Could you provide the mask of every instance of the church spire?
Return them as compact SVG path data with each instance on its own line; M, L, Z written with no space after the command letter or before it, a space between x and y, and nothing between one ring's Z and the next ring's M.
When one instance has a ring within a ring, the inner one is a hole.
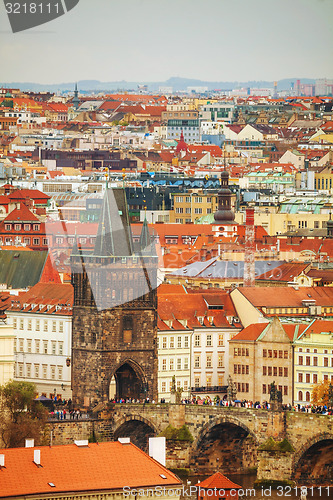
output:
M98 256L129 256L133 254L132 239L128 216L126 196L124 190L120 189L108 189L105 193L103 203L96 239L93 255Z

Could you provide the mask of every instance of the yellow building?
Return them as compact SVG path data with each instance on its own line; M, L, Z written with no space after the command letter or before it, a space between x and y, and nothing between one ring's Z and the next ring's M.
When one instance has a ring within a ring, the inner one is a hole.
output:
M314 385L319 384L323 381L327 380L333 383L333 321L315 320L312 321L294 342L294 402L303 405L310 405Z
M314 179L315 186L314 184L315 189L329 191L331 195L332 193L333 195L333 169L332 165L329 165L324 167L319 171L315 173L315 181Z
M274 380L277 390L281 391L284 405L292 402L292 342L295 325L282 325L278 318L274 318L271 323L266 324L260 323L250 325L229 341L229 368L231 376L237 387L237 398L263 403L264 401L269 402L270 385Z
M170 213L170 223L186 223L193 222L197 219L207 215L214 214L217 209L217 194L205 193L201 191L189 191L188 193L182 194L171 194L172 198L172 203L173 209Z

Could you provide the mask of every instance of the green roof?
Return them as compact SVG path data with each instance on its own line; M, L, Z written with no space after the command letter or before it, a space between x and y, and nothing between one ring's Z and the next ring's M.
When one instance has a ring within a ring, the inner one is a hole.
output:
M39 282L45 265L48 253L47 251L30 251L8 250L2 249L0 252L0 284L6 284L8 288L17 289L24 289L33 286Z

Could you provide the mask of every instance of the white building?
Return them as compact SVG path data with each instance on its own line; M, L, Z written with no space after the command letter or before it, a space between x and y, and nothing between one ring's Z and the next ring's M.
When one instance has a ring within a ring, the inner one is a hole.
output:
M56 394L67 400L71 397L71 373L70 369L71 357L71 324L73 297L72 285L49 283L38 283L24 294L12 300L10 307L6 312L8 319L8 323L12 325L15 335L14 345L15 357L15 370L14 374L15 380L23 380L35 383L39 395L43 394L49 397Z
M15 362L14 353L14 341L15 337L13 329L11 325L4 319L0 319L0 386L5 384L14 378L14 366Z

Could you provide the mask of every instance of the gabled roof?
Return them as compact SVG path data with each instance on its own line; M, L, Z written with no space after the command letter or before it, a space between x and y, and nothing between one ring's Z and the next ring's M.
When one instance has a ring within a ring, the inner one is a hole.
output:
M204 489L212 489L216 488L218 490L241 489L242 487L233 482L219 472L216 472L216 473L209 477L204 480L196 485L197 486Z
M333 287L300 287L296 289L292 287L243 287L236 290L246 297L252 305L258 308L264 307L268 308L281 307L287 308L298 307L302 307L302 301L315 300L315 304L318 306L326 306L333 307Z
M38 190L26 189L20 189L15 191L14 191L9 195L8 196L11 200L15 199L16 200L20 199L21 200L25 200L26 198L37 199L43 199L47 200L51 197L42 192Z
M47 251L32 251L12 250L2 249L0 252L0 283L6 284L8 288L17 289L25 289L38 283L42 276L45 264L46 264L48 253Z
M0 453L5 456L5 467L1 469L0 498L31 496L47 495L83 492L117 490L122 492L125 485L131 488L161 486L180 486L181 482L175 475L141 450L131 443L125 445L118 442L103 442L101 443L90 443L86 446L79 446L75 444L60 446L43 446L38 448L41 452L40 460L42 467L37 466L34 462L34 448L23 448L1 449Z
M21 208L16 208L11 212L6 217L3 222L40 222L38 218L22 203L21 202L20 207Z

